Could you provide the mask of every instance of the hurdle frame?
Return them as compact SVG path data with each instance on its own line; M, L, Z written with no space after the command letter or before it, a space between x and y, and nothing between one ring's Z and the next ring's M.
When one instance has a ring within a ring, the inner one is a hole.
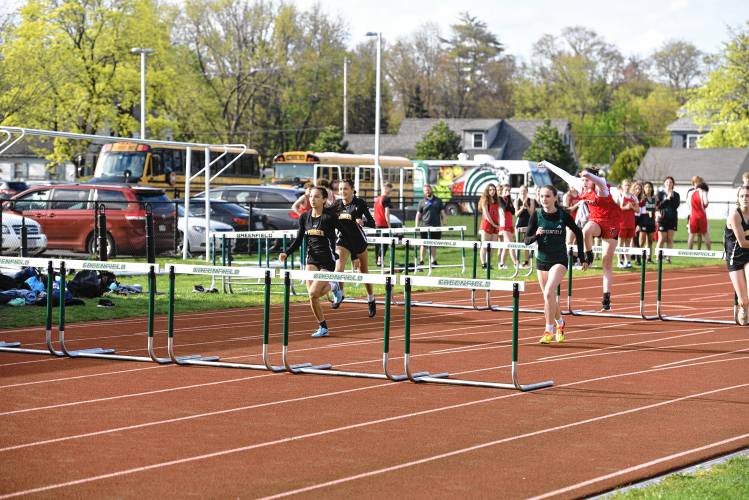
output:
M403 275L400 282L405 288L404 355L404 368L410 381L417 383L432 383L502 389L512 389L527 392L553 386L554 381L546 381L529 384L523 384L519 383L518 354L518 324L519 298L521 289L524 289L524 283L515 281L483 280L467 280L451 278L419 277ZM411 319L410 314L411 304L412 284L422 283L428 286L439 285L439 280L453 281L458 283L445 283L455 288L499 290L504 291L512 290L513 300L512 335L512 358L511 373L512 383L499 383L460 379L450 379L446 373L444 378L426 376L416 377L412 375L410 366L411 348L410 336Z
M688 322L708 324L740 325L738 321L738 297L734 291L733 316L733 320L725 320L702 318L689 318L678 316L668 316L663 313L662 308L662 286L663 260L664 256L675 257L697 257L719 259L724 260L725 256L725 252L715 251L690 250L680 249L667 249L661 248L656 250L658 254L657 291L656 310L657 318L663 321L669 321Z

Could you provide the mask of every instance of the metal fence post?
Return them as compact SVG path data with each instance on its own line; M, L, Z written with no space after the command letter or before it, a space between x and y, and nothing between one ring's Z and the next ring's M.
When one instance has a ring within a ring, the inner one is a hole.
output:
M26 218L22 215L21 236L21 257L28 257L28 230L26 224Z
M96 238L98 238L98 260L103 261L108 261L108 247L106 223L106 208L104 204L98 204L96 212L97 213L96 228Z
M146 246L146 255L148 263L156 263L155 252L154 228L152 208L151 204L147 202L145 209L146 209L145 222Z

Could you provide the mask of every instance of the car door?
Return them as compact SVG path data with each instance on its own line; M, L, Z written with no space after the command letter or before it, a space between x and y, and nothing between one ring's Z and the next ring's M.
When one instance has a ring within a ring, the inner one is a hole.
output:
M52 190L50 201L50 208L47 218L50 222L47 234L49 240L57 241L58 248L80 251L85 251L87 238L93 232L94 222L93 208L90 198L95 190L92 189L76 187L71 188L63 187L57 187Z
M48 212L48 202L50 191L49 189L42 189L30 192L18 198L12 202L12 209L17 212L38 222L42 226L42 231L48 234L47 228L51 225L51 220L47 218Z

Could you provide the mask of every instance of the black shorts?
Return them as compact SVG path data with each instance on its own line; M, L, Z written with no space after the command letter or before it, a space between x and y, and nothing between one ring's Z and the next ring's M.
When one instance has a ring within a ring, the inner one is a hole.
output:
M427 232L423 231L420 234L421 239L441 239L441 231L431 231Z
M307 265L312 265L316 266L319 270L323 270L331 272L335 272L335 261L331 257L325 258L326 257L308 255L306 262Z
M658 231L663 232L671 230L676 231L677 229L677 224L678 218L661 218L658 225Z
M641 218L639 223L641 232L650 234L655 232L655 223L651 217L643 218L645 217Z
M554 262L550 263L542 261L537 260L537 270L542 271L550 271L555 265L559 264L564 266L567 270L568 260Z
M726 249L726 262L727 270L730 272L743 270L745 266L749 263L749 254L745 253L742 249L734 248L734 246L729 243Z
M355 259L359 254L367 251L368 245L366 241L362 241L353 243L350 243L342 238L338 238L336 245L346 248L352 256L351 258Z

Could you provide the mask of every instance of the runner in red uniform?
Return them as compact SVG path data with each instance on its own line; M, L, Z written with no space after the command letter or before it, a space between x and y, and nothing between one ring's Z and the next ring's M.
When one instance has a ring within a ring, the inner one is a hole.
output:
M698 249L701 249L703 238L704 238L706 249L710 250L711 246L706 209L708 205L707 193L709 189L704 181L699 183L689 196L688 200L691 209L689 221L689 227L688 248L692 249L696 236L698 241Z
M625 247L632 246L635 234L636 222L636 215L639 215L640 208L638 199L630 191L632 184L630 180L626 179L621 183L620 189L619 206L621 210L622 214L620 225L619 241L618 242L620 246ZM618 268L632 268L631 255L619 255L618 264Z
M603 288L602 311L611 310L610 299L613 276L612 264L617 242L621 217L621 210L611 194L611 188L604 178L598 176L598 170L589 167L581 171L579 178L548 162L542 160L541 164L562 178L568 184L581 192L581 200L586 202L589 210L589 219L583 229L585 256L585 262L592 263L593 258L592 245L594 236L602 238L603 254L602 260L603 276Z

